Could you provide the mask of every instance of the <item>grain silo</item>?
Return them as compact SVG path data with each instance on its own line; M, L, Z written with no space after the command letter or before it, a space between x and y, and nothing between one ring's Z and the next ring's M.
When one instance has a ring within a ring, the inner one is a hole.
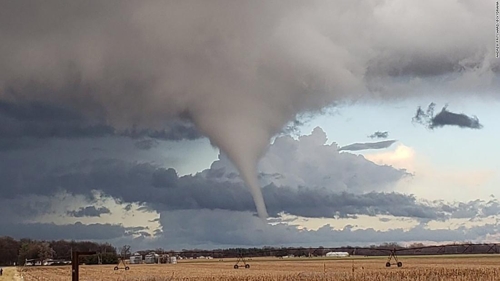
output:
M144 259L144 263L149 264L154 264L158 263L159 259L159 255L153 252L147 254Z

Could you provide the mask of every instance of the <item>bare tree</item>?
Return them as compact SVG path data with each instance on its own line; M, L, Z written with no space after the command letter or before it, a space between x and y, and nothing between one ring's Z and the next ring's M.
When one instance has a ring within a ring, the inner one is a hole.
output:
M38 246L38 258L42 263L47 260L53 258L55 254L55 251L51 248L49 243L47 242L40 242Z

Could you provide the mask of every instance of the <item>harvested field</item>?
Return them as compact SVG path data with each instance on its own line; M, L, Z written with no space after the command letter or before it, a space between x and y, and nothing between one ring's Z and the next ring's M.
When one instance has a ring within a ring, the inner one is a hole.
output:
M315 280L362 281L415 280L443 281L454 280L458 281L481 280L489 281L500 280L500 255L477 256L470 255L462 257L458 256L450 257L414 257L402 258L403 264L402 268L393 267L385 268L385 259L381 258L308 259L254 259L250 262L251 268L233 269L235 259L229 259L222 261L213 260L209 261L183 261L174 265L130 265L130 271L114 271L112 266L107 265L95 266L80 266L80 281L104 281L113 280L118 281L135 280L139 281L196 280L219 280L223 281L236 280L255 281ZM62 266L58 267L27 267L23 269L24 281L66 281L71 280L69 266Z

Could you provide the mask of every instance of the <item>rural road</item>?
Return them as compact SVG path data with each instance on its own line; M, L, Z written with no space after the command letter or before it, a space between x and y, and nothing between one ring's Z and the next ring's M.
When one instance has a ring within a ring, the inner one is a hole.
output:
M22 280L19 275L17 271L16 267L3 267L3 274L4 275L0 276L0 281L20 281Z

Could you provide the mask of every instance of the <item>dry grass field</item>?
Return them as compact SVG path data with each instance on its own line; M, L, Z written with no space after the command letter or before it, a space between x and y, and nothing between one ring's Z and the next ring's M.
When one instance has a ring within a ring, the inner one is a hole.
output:
M491 281L500 280L500 255L476 256L469 255L460 257L402 257L403 268L394 267L385 268L385 259L379 258L308 259L254 259L250 261L251 268L232 269L236 259L201 261L183 261L174 265L131 265L129 271L120 270L115 272L112 266L107 265L95 266L80 266L80 280L85 281L133 281L202 280L223 281L236 280L243 281L268 281L322 280L351 281L381 281L402 280L457 281L486 280ZM70 269L69 265L59 267L26 267L21 271L25 281L71 281Z

